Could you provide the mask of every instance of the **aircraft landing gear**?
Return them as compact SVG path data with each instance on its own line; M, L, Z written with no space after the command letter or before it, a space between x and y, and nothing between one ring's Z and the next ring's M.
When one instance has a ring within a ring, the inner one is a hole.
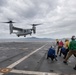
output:
M30 35L32 34L31 32Z
M18 37L20 36L18 35L17 35Z
M26 37L26 35L23 36Z

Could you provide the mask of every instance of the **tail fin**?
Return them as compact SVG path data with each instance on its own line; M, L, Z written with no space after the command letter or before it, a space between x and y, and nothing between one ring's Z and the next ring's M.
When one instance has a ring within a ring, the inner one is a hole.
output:
M13 24L11 22L9 26L10 30L10 34L13 33Z

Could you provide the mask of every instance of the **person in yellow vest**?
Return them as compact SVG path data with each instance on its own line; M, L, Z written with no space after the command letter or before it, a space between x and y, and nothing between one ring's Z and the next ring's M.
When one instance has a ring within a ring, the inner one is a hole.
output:
M64 46L67 50L69 46L69 41L70 40L66 39L64 45Z
M64 57L65 60L66 56L69 51L69 41L70 40L66 39L65 40L64 46L66 50L65 54L66 53Z

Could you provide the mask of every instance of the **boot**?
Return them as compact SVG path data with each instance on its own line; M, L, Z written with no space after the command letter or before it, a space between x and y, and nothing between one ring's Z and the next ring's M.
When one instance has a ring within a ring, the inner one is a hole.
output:
M72 69L76 70L76 64L75 67Z

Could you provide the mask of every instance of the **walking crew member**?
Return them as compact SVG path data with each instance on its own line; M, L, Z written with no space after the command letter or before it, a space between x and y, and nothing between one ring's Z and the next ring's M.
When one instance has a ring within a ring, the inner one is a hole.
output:
M76 43L75 38L76 40L75 36L72 36L71 41L69 45L69 51L64 61L62 62L66 64L67 64L67 60L69 59L72 54L76 54Z

